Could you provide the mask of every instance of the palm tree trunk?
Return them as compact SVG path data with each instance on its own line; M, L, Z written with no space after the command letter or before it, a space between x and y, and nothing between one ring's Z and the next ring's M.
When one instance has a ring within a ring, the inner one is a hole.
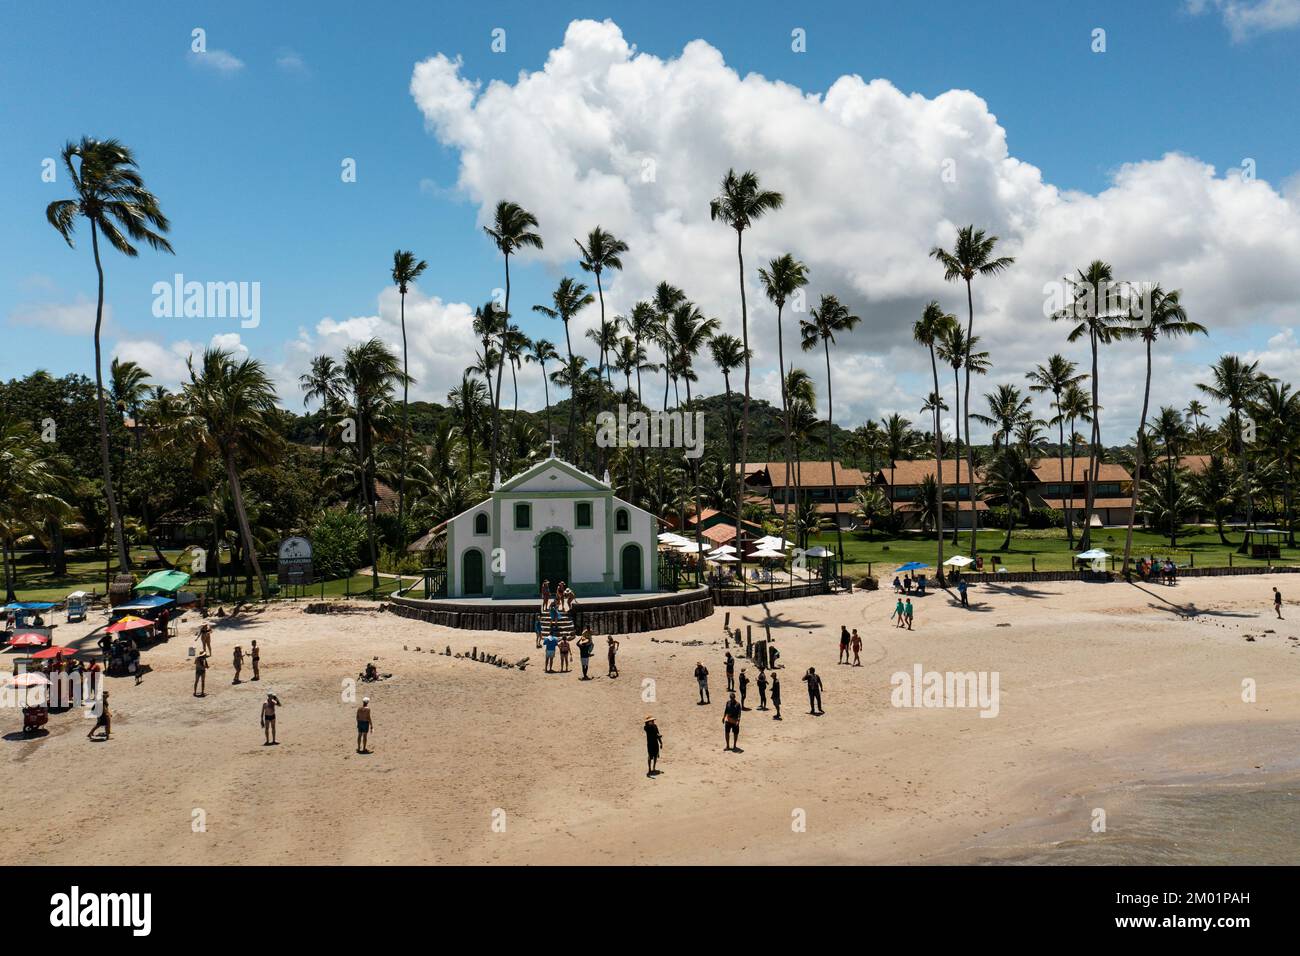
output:
M363 504L366 510L369 549L372 572L372 588L377 592L379 587L378 564L378 556L375 527L375 496L368 466L371 454L370 443L368 439L368 411L359 411L361 439L359 443L361 454L361 469Z
M1061 415L1060 393L1056 392L1056 403L1058 415L1058 445L1059 477L1063 484L1065 480L1064 457L1064 419ZM1067 545L1073 552L1073 533L1071 521L1072 495L1072 487L1065 487L1063 497L1067 506L1065 510L1065 525L1067 533ZM1073 435L1073 421L1071 422L1071 430Z
M10 549L8 535L0 539L0 557L3 561L4 582L6 593L6 603L12 603L17 601L17 596L15 592L15 582L11 572L9 560Z
M955 452L955 468L957 472L954 476L954 489L955 501L954 524L952 536L952 544L955 551L959 545L959 529L961 505L960 490L960 466L962 447L962 405L958 369L954 367L954 396L955 406L954 411L955 437L957 445Z
M597 267L594 271L598 289L598 297L600 309L600 352L601 368L598 372L598 379L600 371L604 371L607 385L612 389L609 377L609 368L606 344L607 336L605 307L601 274L601 270ZM597 474L601 473L604 462L604 450L597 442L596 449L596 470Z
M544 384L544 392L546 407L546 413L548 434L548 438L553 438L553 432L549 399L549 384L544 361L540 361L540 366L542 371Z
M940 416L940 399L936 357L932 335L929 347L931 361L935 400L933 415L935 439L937 500L936 504L937 542L937 579L940 587L946 586L944 574L944 531L943 527L944 505L942 463L942 434Z
M405 520L405 481L407 465L409 422L409 410L408 406L409 392L407 337L404 316L405 292L400 294L400 304L403 368L402 436L399 481L399 532L403 556L407 543Z
M783 420L785 463L785 472L783 490L782 532L783 536L787 533L789 525L788 515L789 507L789 491L793 462L791 447L791 427L789 403L786 378L784 370L782 320L784 302L778 304L777 326L778 336L778 350L779 362L778 369L781 385Z
M971 531L970 538L970 558L975 559L977 551L977 536L978 526L975 496L975 483L973 465L973 449L970 436L970 417L969 412L971 376L970 360L973 329L973 296L970 279L966 279L968 298L968 325L966 341L965 366L965 391L964 402L966 453L968 468L968 492L970 508Z
M733 480L737 480L734 432L734 417L732 409L729 376L728 372L724 371L724 384L726 403L729 444L729 456L730 474Z
M98 233L96 222L91 219L92 245L98 280L96 320L94 334L97 409L100 435L100 453L104 488L118 561L119 572L126 573L130 565L123 528L115 495L110 461L109 440L102 375L101 333L102 328L104 293L104 275L98 247Z
M1144 462L1144 446L1145 424L1148 412L1151 375L1151 342L1148 338L1146 342L1146 369L1143 406L1137 437L1137 446L1134 464L1134 473L1130 501L1130 511L1128 519L1123 566L1123 574L1128 581L1138 494Z
M577 446L576 419L578 384L572 348L568 321L566 317L564 321L564 326L568 359L570 399L570 417L569 434L570 460L572 464L577 465Z
M699 475L699 458L691 458L691 462L693 478L696 527L696 537L697 545L701 538L701 530L700 526L702 513L701 505ZM700 582L700 572L704 554L697 549L695 565L697 587ZM686 381L688 415L691 402L690 377Z
M251 573L257 577L262 598L265 601L269 596L268 583L260 565L251 531L238 474L232 457L228 454L225 458L225 465L240 528L244 551L245 562Z
M838 489L834 448L833 417L833 398L829 352L829 338L823 338L824 351L827 369L827 390L828 404L827 439L832 481L832 491L837 543L837 576L843 576L843 546L838 495Z
M1087 484L1085 495L1085 520L1079 544L1080 550L1085 551L1091 548L1091 523L1095 499L1096 480L1100 454L1099 396L1098 375L1098 342L1095 330L1089 332L1092 356L1092 426L1090 440L1089 470L1085 477Z
M748 340L747 307L744 282L743 247L743 229L737 228L737 248L738 272L742 310L742 341L744 365L744 396L741 431L741 466L747 465L750 409L750 385L751 367ZM739 557L743 553L741 546L741 520L745 490L743 469L737 492L735 527L735 539ZM743 562L740 567L743 573Z
M488 371L489 396L492 401L493 421L488 472L489 490L493 485L498 458L499 424L499 400L502 369L498 366L496 390L494 399L490 368L490 332L485 338L484 366ZM509 323L511 286L509 264L509 252L503 254L506 284L503 323ZM504 360L504 337L502 351Z

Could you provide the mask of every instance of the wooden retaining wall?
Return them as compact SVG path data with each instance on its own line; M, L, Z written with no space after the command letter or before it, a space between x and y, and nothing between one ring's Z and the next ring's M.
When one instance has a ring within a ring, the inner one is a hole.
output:
M829 593L829 582L817 582L811 584L780 587L774 587L770 590L754 588L710 588L714 604L718 606L746 606L774 601L815 596Z
M651 604L644 601L632 601L622 604L578 605L578 629L590 628L594 634L619 634L638 633L677 627L709 617L714 611L714 601L705 589L665 595L662 600ZM522 633L533 633L538 612L536 608L522 609L517 605L499 609L484 605L466 605L464 610L429 606L427 601L394 597L390 603L382 604L381 609L401 616L447 627L472 630L492 630Z

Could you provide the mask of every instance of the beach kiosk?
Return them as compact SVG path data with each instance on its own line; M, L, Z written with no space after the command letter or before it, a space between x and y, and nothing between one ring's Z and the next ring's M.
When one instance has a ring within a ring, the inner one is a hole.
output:
M84 591L79 590L69 594L65 600L66 622L71 623L85 621L89 605L89 595Z
M1245 531L1240 552L1253 558L1266 559L1276 559L1281 557L1281 548L1285 538L1285 532L1275 529L1251 529Z

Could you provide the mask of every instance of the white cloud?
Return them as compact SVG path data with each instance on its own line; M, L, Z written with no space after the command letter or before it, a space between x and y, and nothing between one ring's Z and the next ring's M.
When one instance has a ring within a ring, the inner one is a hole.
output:
M1186 7L1191 13L1199 15L1211 10L1218 10L1234 40L1241 41L1255 35L1273 31L1290 29L1300 26L1300 0L1187 0Z
M293 49L284 49L278 54L275 62L277 67L284 72L299 75L306 75L310 72L303 57Z
M965 291L945 282L928 249L952 243L956 225L972 222L1003 238L998 250L1019 260L1006 276L975 282L976 327L997 366L980 391L1000 380L1023 384L1023 372L1056 350L1084 362L1084 351L1065 344L1065 329L1043 318L1043 286L1098 257L1113 263L1119 276L1179 288L1192 315L1210 326L1222 351L1255 322L1283 322L1300 304L1300 213L1295 196L1175 153L1124 165L1099 195L1059 189L1008 151L1006 133L979 95L956 89L931 98L902 92L885 80L842 75L822 95L727 67L719 50L699 39L668 60L635 51L613 22L574 21L540 70L484 85L463 76L461 62L439 54L416 64L409 88L433 135L460 153L459 188L477 205L483 223L500 197L516 200L537 214L547 248L521 256L576 275L572 239L600 224L630 244L623 273L606 277L609 310L621 313L663 278L676 283L732 333L740 326L734 234L708 219L708 203L728 166L758 171L765 186L783 191L787 204L746 231L744 242L756 394L776 395L774 313L757 284L756 268L789 250L811 265L810 303L825 291L845 298L865 321L832 349L837 421L852 424L896 409L914 417L930 387L928 359L911 340L910 325L931 297L965 318ZM1110 438L1132 434L1139 406L1142 368L1137 348L1108 349L1102 373ZM786 314L786 356L823 379L823 359L797 350L797 315ZM1193 379L1184 374L1162 384L1161 402L1186 404ZM702 360L703 391L721 390L721 378ZM599 317L594 307L581 316L574 340ZM1161 362L1171 362L1186 346L1161 349Z
M72 303L33 303L17 305L10 314L9 320L12 325L33 327L63 335L93 335L96 313L96 303L80 293ZM112 308L107 303L104 308L103 333L110 332L112 325ZM46 291L52 291L53 286L46 286Z
M112 349L112 357L125 361L133 361L149 373L152 381L174 390L188 380L187 360L192 356L197 363L206 347L222 348L235 353L237 358L247 357L249 350L242 343L238 333L215 334L207 344L188 340L165 342L150 338L137 339L127 338L119 340Z
M201 68L211 70L219 74L228 75L241 71L245 65L243 61L228 51L220 49L212 49L203 52L193 51L189 54L190 62Z

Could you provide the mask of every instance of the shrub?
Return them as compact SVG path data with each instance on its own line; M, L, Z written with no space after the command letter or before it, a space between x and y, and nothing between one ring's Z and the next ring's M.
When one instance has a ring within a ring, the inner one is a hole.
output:
M313 549L313 573L320 579L334 579L349 576L366 562L363 557L368 542L366 521L361 514L335 509L324 512L310 529L310 537Z

